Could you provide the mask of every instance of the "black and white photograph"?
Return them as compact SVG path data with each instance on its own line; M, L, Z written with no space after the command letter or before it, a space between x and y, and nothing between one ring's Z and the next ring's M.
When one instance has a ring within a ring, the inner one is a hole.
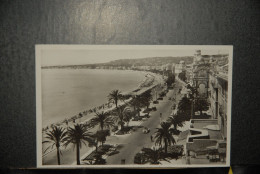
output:
M101 167L154 168L207 167L223 167L230 166L231 113L232 73L233 46L219 45L198 45L194 46L182 45L175 46L171 45L36 45L36 109L37 131L37 167L42 168L97 168Z

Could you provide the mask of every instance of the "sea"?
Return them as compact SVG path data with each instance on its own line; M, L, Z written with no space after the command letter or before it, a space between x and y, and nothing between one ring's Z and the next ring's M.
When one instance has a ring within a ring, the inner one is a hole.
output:
M111 91L117 89L123 92L130 92L137 88L138 86L145 78L146 73L141 71L125 70L116 70L94 69L42 69L41 79L42 91L42 125L45 126L61 121L67 118L69 118L82 112L103 104L107 103L108 99L107 97Z

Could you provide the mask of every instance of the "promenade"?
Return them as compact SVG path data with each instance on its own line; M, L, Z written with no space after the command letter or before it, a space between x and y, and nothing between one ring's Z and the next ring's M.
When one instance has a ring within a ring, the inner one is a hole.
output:
M133 160L136 153L137 153L144 147L152 147L155 143L151 141L150 136L155 132L157 127L159 127L161 121L165 121L169 117L172 112L172 107L174 103L178 101L181 97L178 91L181 85L179 82L176 82L174 89L169 91L163 100L159 100L159 104L151 104L150 108L151 107L156 106L157 110L150 113L150 118L146 120L138 121L131 121L130 124L135 124L139 126L135 131L130 134L120 135L112 135L107 138L106 144L116 144L120 146L119 153L106 158L107 164L121 164L121 160L125 159L126 164L133 164ZM70 165L75 163L76 158L76 154L75 150L71 144L66 148L62 148L61 165ZM57 164L56 149L47 155L43 157L43 165L53 165ZM81 159L92 151L94 151L95 147L82 146L81 150L80 148ZM147 127L150 129L150 133L146 134L142 133L142 127ZM98 129L97 125L89 131L94 133ZM169 97L176 97L177 100L168 100ZM160 113L162 113L162 116L160 120Z

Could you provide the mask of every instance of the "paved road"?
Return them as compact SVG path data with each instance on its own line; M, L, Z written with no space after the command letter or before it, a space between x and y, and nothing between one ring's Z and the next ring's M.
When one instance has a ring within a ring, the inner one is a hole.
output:
M150 147L154 145L154 142L151 142L150 136L155 132L157 127L159 127L160 124L160 113L162 113L162 118L161 120L164 121L170 116L171 112L172 112L171 107L173 105L173 101L167 99L170 97L175 97L175 92L178 90L170 90L170 91L165 98L164 96L164 100L157 104L157 111L151 113L151 117L140 125L147 127L151 130L149 134L146 134L142 133L142 128L140 128L126 138L122 144L122 148L118 151L120 151L120 153L109 157L106 159L108 165L109 164L121 164L121 160L124 159L126 164L134 164L134 158L135 154L139 152L143 147ZM113 141L112 138L111 141Z

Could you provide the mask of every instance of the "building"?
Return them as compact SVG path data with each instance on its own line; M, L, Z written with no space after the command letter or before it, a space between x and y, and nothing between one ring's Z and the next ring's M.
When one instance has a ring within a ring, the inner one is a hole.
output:
M187 83L189 83L191 86L193 84L192 81L193 83L192 78L192 73L193 75L192 69L192 64L188 65L186 65L186 77L187 81L186 79Z
M174 63L172 63L172 68L171 69L172 73L175 73L175 68L176 64Z
M228 89L228 73L224 71L220 71L220 69L217 70L219 71L212 71L210 74L210 86L209 93L209 97L211 108L211 112L212 116L214 119L218 119L218 124L220 127L220 129L224 137L225 138L226 138L227 132L227 113Z
M175 65L175 74L178 74L185 71L186 67L186 66L184 61L180 61L180 63Z
M227 111L228 89L228 55L214 55L208 56L201 55L201 51L197 50L194 55L194 61L191 68L187 70L190 75L190 81L192 81L192 86L196 89L197 93L195 97L197 101L201 99L209 101L209 110L204 112L211 117L205 118L196 118L196 114L191 118L194 118L190 120L190 126L186 141L186 152L188 163L192 164L196 164L202 161L215 162L225 162L226 157L227 123Z

